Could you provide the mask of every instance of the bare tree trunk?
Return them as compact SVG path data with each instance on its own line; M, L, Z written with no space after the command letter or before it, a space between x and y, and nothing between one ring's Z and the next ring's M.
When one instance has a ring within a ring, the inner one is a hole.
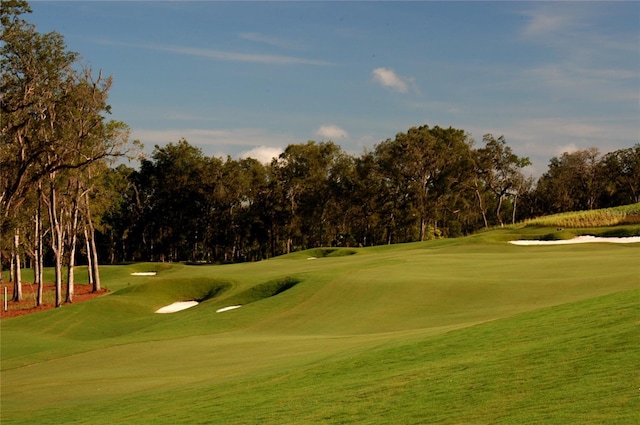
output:
M93 281L93 292L99 292L101 289L101 283L99 269L97 248L95 242L95 231L91 222L90 223L90 248L91 246L90 254L92 258L91 262Z
M39 271L40 269L40 247L39 242L41 238L39 234L40 228L40 216L39 211L36 211L34 218L34 239L33 262L33 268L34 274L33 283L37 285L41 283L40 279L41 275Z
M77 202L77 198L79 189L77 185L76 192L76 197L73 202L72 211L72 215L69 232L69 252L68 257L67 280L67 285L66 298L65 302L69 303L73 303L74 288L75 254L77 242L77 228L79 209Z
M86 209L85 214L86 218L85 237L87 240L87 252L88 266L90 269L90 282L93 286L92 291L98 293L101 289L101 284L99 270L98 254L95 239L95 229L92 219L88 192L84 192Z
M477 179L474 181L475 185L475 192L477 196L479 203L479 205L483 219L484 224L485 228L488 228L488 221L486 215L485 209L483 203L482 198L478 185Z
M62 259L60 255L56 254L54 263L55 269L55 307L60 307L62 303Z
M14 233L13 247L12 254L13 275L14 289L13 301L22 301L23 299L22 293L21 272L21 266L19 249L20 241L19 231L17 228Z
M501 227L505 226L504 225L501 215L501 209L503 201L504 196L502 195L501 195L497 198L499 198L498 205L496 211L496 215L498 220Z
M75 242L76 236L72 235L71 236L72 241L70 246L67 273L67 281L66 296L65 303L73 303L74 288L75 278L74 280L75 264Z
M85 225L83 229L87 262L87 270L88 284L93 287L94 284L92 258L91 251L91 247L88 234L87 225Z
M50 192L48 209L51 229L51 244L54 255L55 277L55 306L60 307L62 303L62 260L64 248L63 244L64 238L64 231L57 213L56 196L56 191L52 180Z
M34 264L34 284L37 284L36 306L41 306L43 303L43 273L44 261L43 257L44 249L43 237L42 220L42 183L38 181L37 198L38 196L37 208L35 216L34 237L35 241Z

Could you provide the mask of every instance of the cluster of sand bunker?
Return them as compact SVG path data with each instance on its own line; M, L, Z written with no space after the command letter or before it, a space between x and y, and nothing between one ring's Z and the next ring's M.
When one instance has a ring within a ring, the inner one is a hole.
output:
M158 309L155 313L165 314L168 313L172 313L184 310L198 305L198 301L182 301L180 302L175 302L171 304ZM233 310L241 307L241 305L233 305L218 309L215 313L221 313L227 311Z
M252 287L229 299L230 305L217 309L215 313L221 313L237 309L245 305L278 295L292 288L302 281L299 279L290 277L286 277L272 280ZM198 301L179 301L156 310L156 313L172 313L190 308L198 305ZM201 300L202 301L211 297L209 297Z

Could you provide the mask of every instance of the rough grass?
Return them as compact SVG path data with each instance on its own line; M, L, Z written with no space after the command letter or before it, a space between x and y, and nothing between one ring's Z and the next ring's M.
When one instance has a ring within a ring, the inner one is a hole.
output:
M635 225L640 224L640 203L617 207L593 210L562 213L524 221L526 225L531 226L571 228L584 228L603 227L623 225Z
M353 255L318 257L309 251L258 263L219 266L145 265L110 266L103 269L104 284L114 292L98 299L28 316L1 321L2 424L63 423L230 423L417 423L637 423L640 419L637 342L640 337L638 244L517 247L504 241L544 234L550 229L528 227L492 231L461 239L352 250ZM202 300L199 306L175 314L153 314L157 306L194 298ZM158 270L155 277L132 277L131 271ZM217 314L217 308L237 304L246 304L240 309Z

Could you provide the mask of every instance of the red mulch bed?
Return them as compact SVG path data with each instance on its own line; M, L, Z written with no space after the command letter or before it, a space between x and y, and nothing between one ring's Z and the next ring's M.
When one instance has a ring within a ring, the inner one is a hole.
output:
M55 285L51 283L45 283L43 290L43 299L45 304L36 308L37 285L29 283L22 283L22 289L23 301L19 302L11 301L13 294L13 283L7 282L3 282L0 292L0 318L8 318L30 314L55 308ZM74 290L73 303L77 303L89 300L104 295L110 291L103 289L99 292L92 292L92 285L84 284L74 284ZM8 311L4 311L4 287L7 287L8 301ZM63 283L62 292L63 305L69 305L64 303L66 296L66 287Z

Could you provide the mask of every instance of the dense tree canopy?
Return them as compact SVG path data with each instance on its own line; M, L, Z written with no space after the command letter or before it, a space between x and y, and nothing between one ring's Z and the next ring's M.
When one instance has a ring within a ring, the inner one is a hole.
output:
M483 145L477 148L463 130L424 126L410 129L380 143L371 151L358 156L349 155L333 142L310 142L291 145L268 165L252 159L210 158L184 140L162 147L157 146L150 159L142 162L139 170L120 168L111 172L125 179L117 213L108 219L111 227L118 230L110 233L109 260L179 260L212 262L253 261L301 249L320 246L363 246L414 241L467 234L482 227L498 225L545 213L612 206L637 200L637 181L630 177L638 171L637 147L613 152L601 158L597 150L577 151L551 160L548 172L540 178L537 185L521 171L530 161L514 154L503 136L484 135Z

